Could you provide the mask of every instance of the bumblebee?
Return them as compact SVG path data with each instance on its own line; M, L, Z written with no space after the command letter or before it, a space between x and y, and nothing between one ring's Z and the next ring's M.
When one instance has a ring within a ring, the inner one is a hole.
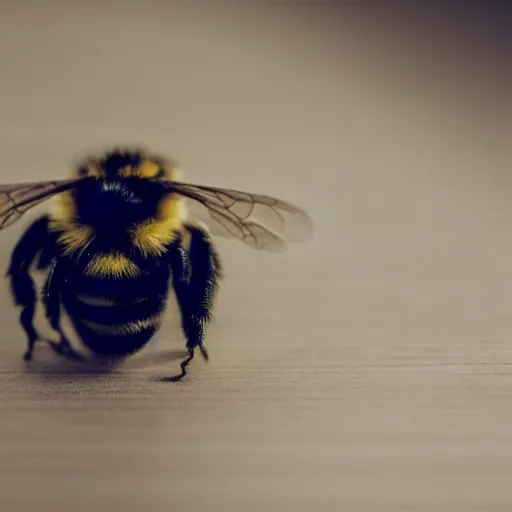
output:
M197 349L208 360L204 342L223 270L221 260L213 242L214 234L239 240L255 249L276 252L285 251L288 241L305 241L312 235L313 227L310 217L300 208L272 197L233 190L185 183L176 164L161 156L139 148L116 148L78 160L71 179L0 185L0 230L10 226L28 210L52 197L52 209L29 226L14 247L7 273L14 303L21 309L19 320L27 338L26 361L31 360L36 342L45 342L62 357L84 361L84 356L73 348L61 327L61 311L66 312L79 339L94 357L121 360L141 350L160 329L171 286L177 299L189 357L181 362L181 373L161 380L176 381L182 379ZM28 269L33 265L47 274L41 297L47 319L60 338L58 342L42 338L33 325L37 296L35 284ZM202 213L193 214L193 208L202 208Z

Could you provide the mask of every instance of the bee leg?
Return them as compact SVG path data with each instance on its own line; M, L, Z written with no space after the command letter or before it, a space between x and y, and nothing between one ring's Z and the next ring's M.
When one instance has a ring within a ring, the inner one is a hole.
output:
M41 251L51 251L52 239L48 231L48 218L44 216L34 222L25 232L17 243L12 253L10 263L6 275L10 280L10 288L15 305L23 307L20 314L20 323L27 336L27 349L23 357L27 361L32 359L35 342L43 339L37 332L33 323L37 299L35 284L29 273L30 266ZM39 268L42 268L40 263Z
M187 373L186 368L195 356L194 349L190 349L189 352L189 356L184 360L180 363L181 371L181 373L173 376L168 377L164 377L159 380L162 382L176 382L182 380L182 379Z
M23 359L26 361L32 360L35 343L40 337L33 327L33 318L35 311L35 304L29 304L24 306L20 315L20 322L25 331L27 335L27 349L23 355Z
M182 244L182 238L177 239L169 249L170 260L173 277L173 284L182 318L182 327L186 338L189 355L181 364L181 373L177 375L163 380L172 381L181 380L186 374L186 368L194 357L195 350L199 349L204 359L209 360L208 353L203 345L207 328L212 319L211 313L218 286L218 282L222 277L222 265L208 233L204 229L187 224L186 228L190 234L190 246L187 253Z
M56 343L52 341L48 341L51 348L59 355L68 359L74 360L83 361L84 357L79 354L74 350L62 329L60 322L61 308L60 295L62 279L62 262L57 259L54 263L45 284L43 300L46 308L46 315L52 328L60 334L60 342Z

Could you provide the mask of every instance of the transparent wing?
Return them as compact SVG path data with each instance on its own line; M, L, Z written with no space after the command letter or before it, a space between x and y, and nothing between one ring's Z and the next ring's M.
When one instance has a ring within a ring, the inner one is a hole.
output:
M45 181L37 182L17 183L4 185L0 185L0 230L5 228L11 225L18 220L24 213L38 204L61 192L72 188L81 180L77 179L69 180Z
M309 240L313 233L313 222L306 212L294 205L273 197L234 190L170 181L163 181L169 190L186 197L192 200L191 207L192 212L210 228L214 234L230 238L235 238L256 249L274 252L279 252L285 250L288 242L301 242Z

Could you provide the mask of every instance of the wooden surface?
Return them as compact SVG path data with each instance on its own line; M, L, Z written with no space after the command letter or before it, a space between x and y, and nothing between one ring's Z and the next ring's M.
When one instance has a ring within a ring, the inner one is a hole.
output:
M8 512L73 510L290 512L373 511L499 512L512 510L512 365L512 213L510 163L511 109L509 63L446 23L433 28L408 13L392 22L381 13L319 4L311 8L213 2L149 2L119 7L79 6L50 2L1 5L0 174L5 181L66 177L76 155L117 143L140 143L179 160L191 181L267 193L294 201L310 210L316 224L315 241L280 256L260 254L232 241L218 240L227 273L207 343L212 361L193 363L189 378L177 385L160 384L151 379L177 371L183 343L173 303L158 343L116 371L107 372L63 364L41 346L32 365L21 361L25 341L5 282L0 313L0 510ZM42 206L2 234L1 266L5 269L13 242Z

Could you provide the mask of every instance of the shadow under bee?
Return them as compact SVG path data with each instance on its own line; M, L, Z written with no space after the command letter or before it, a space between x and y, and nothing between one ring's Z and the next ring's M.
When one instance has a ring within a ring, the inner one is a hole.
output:
M72 378L78 378L96 377L99 375L119 375L123 372L137 370L146 370L164 363L182 359L187 356L187 351L175 349L153 353L142 354L132 358L110 359L91 358L83 361L75 361L60 357L51 351L50 346L38 346L39 357L29 362L24 364L24 373L38 376L42 378L64 378L68 380Z

